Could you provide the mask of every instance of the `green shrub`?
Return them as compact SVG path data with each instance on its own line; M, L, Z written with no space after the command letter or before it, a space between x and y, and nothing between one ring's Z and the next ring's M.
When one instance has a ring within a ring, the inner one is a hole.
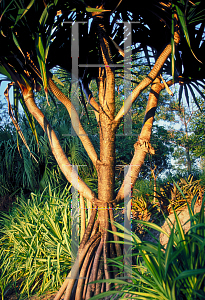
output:
M29 200L18 198L17 201L9 215L1 213L0 218L0 286L2 293L2 299L6 295L10 288L15 289L17 294L22 298L35 292L43 293L48 290L51 292L57 290L62 283L63 278L68 274L71 264L71 220L70 207L71 195L68 187L61 191L58 189L51 190L50 184L45 192L37 194L31 193Z
M141 180L137 181L134 187L133 192L133 196L136 197L143 197L150 201L152 201L154 192L154 187L153 189L154 183L154 181L153 180L149 180L145 179L146 180L140 179Z

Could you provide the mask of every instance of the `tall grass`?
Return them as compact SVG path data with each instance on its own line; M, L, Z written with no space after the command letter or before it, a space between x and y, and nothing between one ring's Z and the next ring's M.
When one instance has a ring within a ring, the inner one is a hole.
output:
M37 292L42 293L49 290L51 292L57 290L62 283L62 281L69 271L71 264L71 244L70 240L71 232L71 218L70 207L71 195L68 186L62 190L58 188L52 190L50 184L47 189L41 194L31 194L28 200L18 197L10 215L1 213L0 218L0 287L3 300L10 288L15 289L21 300L33 293Z

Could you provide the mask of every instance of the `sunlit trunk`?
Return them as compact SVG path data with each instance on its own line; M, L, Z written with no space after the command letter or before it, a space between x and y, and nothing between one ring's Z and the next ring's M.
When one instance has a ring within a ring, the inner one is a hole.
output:
M108 41L102 23L101 25L102 16L99 16L99 23L95 24L99 27L99 39L103 62L106 67L99 69L98 87L99 89L99 119L100 155L99 159L95 159L95 154L91 153L92 161L96 163L96 167L98 176L98 192L97 209L92 211L88 226L82 239L78 253L78 260L74 265L71 272L54 299L59 300L65 291L64 300L84 300L89 299L94 295L98 295L104 291L109 291L111 287L109 283L99 283L90 285L89 283L99 279L107 279L114 278L118 275L119 271L114 268L110 269L108 265L108 259L122 255L122 250L118 242L119 240L118 236L114 234L110 234L108 230L112 230L115 234L117 230L113 223L114 218L112 205L122 201L130 191L130 185L128 191L124 190L124 182L121 188L116 199L114 199L115 165L115 137L116 131L123 117L123 113L127 113L132 103L141 92L145 88L152 82L152 86L148 101L144 123L140 136L135 146L135 153L130 165L130 169L126 176L131 177L131 183L134 185L145 158L147 152L152 152L153 150L150 144L151 134L155 111L157 107L159 93L166 86L160 83L159 78L155 79L167 58L171 52L171 45L168 45L162 53L150 74L134 92L131 101L126 102L125 110L120 110L115 118L115 91L114 70L109 66L112 62ZM68 110L70 105L66 99L65 104ZM61 102L63 97L58 97ZM109 243L110 240L116 243ZM85 143L85 148L89 145ZM71 273L74 277L70 278Z

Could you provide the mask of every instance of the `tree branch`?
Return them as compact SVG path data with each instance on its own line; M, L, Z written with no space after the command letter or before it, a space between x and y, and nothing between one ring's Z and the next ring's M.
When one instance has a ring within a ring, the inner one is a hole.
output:
M96 197L94 193L85 183L75 171L66 156L53 129L46 118L45 117L41 110L39 109L35 103L34 98L33 92L32 90L28 91L28 90L23 88L23 95L25 103L29 111L35 118L42 128L46 133L50 142L51 150L61 170L65 176L68 181L79 191L79 193L87 199L94 201L95 197Z
M168 44L161 54L157 60L154 66L146 78L141 81L138 85L128 97L124 103L124 105L120 110L114 119L116 128L118 127L122 119L128 112L132 104L144 89L150 85L155 79L158 75L162 67L167 59L171 53L171 44ZM174 35L174 39L176 46L179 42L179 35L176 31Z
M109 66L113 62L112 57L110 50L109 44L109 40L107 36L104 27L103 23L99 23L98 26L99 37L100 45L103 61L105 66L106 78L105 99L104 103L99 103L102 105L103 109L104 110L111 120L113 120L115 111L115 86L114 69Z
M74 106L71 102L70 99L65 96L55 84L50 77L48 80L48 84L49 88L58 100L62 103L63 103L67 110L69 114L71 119L72 125L77 135L80 139L83 145L93 164L96 167L97 162L98 158L97 154L87 134L82 126L80 122L79 117Z
M159 95L161 91L165 88L165 84L161 84L159 78L156 78L152 85L147 105L143 124L141 132L137 142L134 146L135 148L135 152L124 180L115 200L115 203L119 203L129 194L130 190L130 185L124 184L127 182L131 182L131 186L133 187L138 177L140 171L145 159L147 152L154 154L154 150L150 144L151 134L154 120L155 112L157 107ZM166 83L169 86L173 84L172 80Z

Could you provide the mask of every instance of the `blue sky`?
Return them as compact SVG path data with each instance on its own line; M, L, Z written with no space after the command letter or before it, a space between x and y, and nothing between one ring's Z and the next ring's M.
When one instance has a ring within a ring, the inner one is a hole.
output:
M3 81L2 83L1 81L0 90L0 98L1 102L6 103L6 98L5 100L4 92L7 87L7 84L10 82L7 82Z
M5 112L8 114L7 104L6 97L5 99L4 93L5 89L6 89L9 82L7 82L3 81L2 83L1 81L0 90L0 103L1 103L5 104L4 109L6 108ZM9 95L10 97L11 105L13 102L13 96L12 89L11 87ZM0 79L2 78L1 76ZM6 115L8 116L10 115Z

